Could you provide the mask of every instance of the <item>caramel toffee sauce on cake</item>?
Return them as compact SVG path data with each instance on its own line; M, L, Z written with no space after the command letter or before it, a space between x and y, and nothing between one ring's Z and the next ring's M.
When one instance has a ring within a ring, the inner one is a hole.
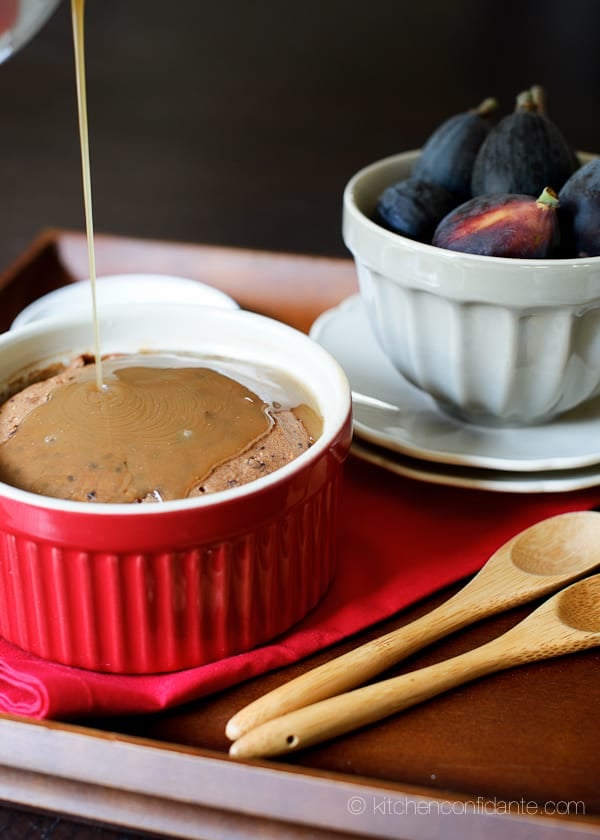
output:
M43 495L73 500L107 502L166 501L245 483L271 471L296 457L314 441L300 417L310 426L316 416L309 406L300 404L297 413L266 402L247 386L221 372L188 360L142 354L103 360L104 383L100 391L96 385L94 364L83 364L17 393L0 407L0 481ZM222 486L202 485L220 466L224 470Z

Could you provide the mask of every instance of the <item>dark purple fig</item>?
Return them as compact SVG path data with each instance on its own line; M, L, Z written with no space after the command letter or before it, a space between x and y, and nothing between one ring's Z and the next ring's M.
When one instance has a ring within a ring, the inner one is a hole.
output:
M383 191L376 206L375 219L378 223L394 232L419 241L430 242L434 231L440 220L452 210L458 203L455 197L441 186L418 180L412 177L395 183Z
M491 129L479 150L474 163L471 185L472 196L500 193L526 194L536 197L549 183L558 191L579 166L577 157L559 129L543 112L543 99L539 86L519 94L514 112L505 117Z
M558 206L558 196L554 190L547 186L537 200L529 195L507 194L475 197L456 208L442 220L433 237L433 245L456 251L487 256L525 258L544 258L552 256L558 246L560 239L557 210Z
M600 158L594 158L586 163L569 178L559 193L560 206L559 211L559 220L561 228L562 251L565 256L587 257L600 255Z
M488 118L499 107L495 98L487 98L475 109L452 116L440 125L430 136L426 142L411 174L418 179L438 184L457 196L458 201L463 201L471 196L471 178L473 166L478 150L490 130L491 124Z

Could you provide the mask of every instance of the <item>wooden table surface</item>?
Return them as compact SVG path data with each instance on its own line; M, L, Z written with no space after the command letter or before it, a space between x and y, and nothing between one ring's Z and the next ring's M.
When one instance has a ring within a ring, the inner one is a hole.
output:
M350 174L371 160L419 145L438 121L493 94L507 112L518 90L540 81L547 87L549 111L578 149L600 150L600 124L595 107L600 81L600 53L597 48L600 5L583 0L536 2L483 4L477 0L424 0L413 5L390 0L351 5L341 0L309 0L297 6L262 0L257 4L228 0L213 5L184 0L169 5L159 0L132 0L117 4L89 0L87 60L95 227L102 233L146 239L133 250L111 243L111 266L118 270L161 270L152 240L213 244L217 270L221 247L330 257L330 286L323 300L335 300L350 282L340 230L341 191ZM16 261L45 228L83 228L69 11L65 1L35 40L0 68L1 131L0 136L0 272ZM0 809L0 827L5 838L113 838L131 835L50 814L31 813L9 805ZM282 260L282 286L300 326L307 328L313 315L310 286L287 273ZM69 258L82 265L81 244L74 238ZM251 302L269 313L269 299ZM243 282L230 293L244 297Z

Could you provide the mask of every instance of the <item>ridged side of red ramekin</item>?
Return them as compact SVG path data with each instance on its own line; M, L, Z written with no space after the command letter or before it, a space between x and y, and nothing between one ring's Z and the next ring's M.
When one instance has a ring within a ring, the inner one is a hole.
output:
M136 553L91 552L53 545L5 530L0 533L0 634L16 645L43 658L88 669L118 673L156 673L192 667L253 648L291 627L313 608L328 587L335 569L336 515L339 479L336 473L316 492L284 513L267 519L254 530L180 550Z

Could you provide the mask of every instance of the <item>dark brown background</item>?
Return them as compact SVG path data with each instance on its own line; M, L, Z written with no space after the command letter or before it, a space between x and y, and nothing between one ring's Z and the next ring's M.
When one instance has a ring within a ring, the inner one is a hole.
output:
M371 160L419 145L440 120L493 94L508 112L518 91L536 82L546 86L549 112L576 148L600 151L599 93L600 89L600 4L586 0L506 0L499 2L428 0L371 0L367 2L258 0L87 0L88 91L95 224L98 232L334 256L346 254L340 235L341 190L352 172ZM34 41L0 68L0 271L17 257L41 229L49 227L82 229L82 208L69 4L65 2ZM2 838L114 838L132 835L0 808Z
M277 0L175 0L87 0L88 91L96 230L128 235L335 255L345 254L339 231L341 190L355 169L378 157L417 146L439 121L494 94L508 111L518 91L538 81L546 85L549 111L576 148L600 151L598 103L600 84L600 4L586 0L507 0L500 2L421 0L417 2L313 0L296 3ZM69 4L66 0L36 39L0 68L0 268L13 259L43 226L81 228L82 206Z

